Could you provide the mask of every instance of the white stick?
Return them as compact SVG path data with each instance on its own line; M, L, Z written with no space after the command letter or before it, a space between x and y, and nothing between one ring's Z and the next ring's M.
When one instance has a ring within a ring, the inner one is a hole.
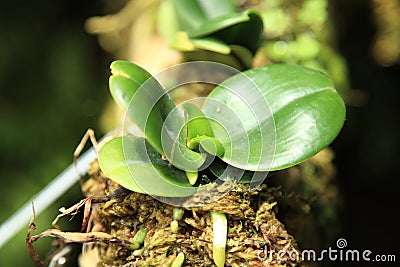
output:
M36 195L22 206L19 210L9 217L0 227L0 248L7 243L7 241L20 231L24 226L27 229L29 222L33 215L32 212L32 201L34 204L36 216L46 209L77 182L79 178L87 173L90 164L97 156L95 149L92 147L77 159L76 167L72 164L56 177L48 184Z

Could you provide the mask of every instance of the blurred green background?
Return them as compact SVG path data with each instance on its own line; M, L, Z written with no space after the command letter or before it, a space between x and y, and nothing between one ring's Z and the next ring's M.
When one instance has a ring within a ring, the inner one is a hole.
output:
M337 235L346 239L351 248L370 249L375 253L388 254L398 254L399 221L392 215L399 211L397 191L400 183L397 166L400 161L399 128L400 107L398 103L400 84L400 5L398 0L331 0L326 10L330 22L315 39L330 43L335 50L314 50L318 43L309 39L315 29L290 28L286 12L295 12L292 7L301 2L309 2L309 10L303 15L303 19L326 20L318 15L318 4L327 1L284 1L272 0L266 2L266 15L272 24L278 20L280 26L266 33L269 41L260 49L273 61L290 60L301 63L328 69L346 95L348 103L348 113L345 128L332 146L336 153L335 162L338 168L338 179L345 203L343 212L340 217L343 231ZM102 49L96 37L87 33L84 28L85 22L89 17L107 14L122 7L125 1L82 1L70 0L29 2L5 0L0 5L0 162L1 195L0 224L67 166L72 162L72 153L88 127L95 128L97 137L103 136L100 117L109 98L108 85L109 65L113 57ZM24 242L26 230L24 230L0 250L0 266L34 266L27 253ZM57 214L59 207L72 205L83 197L77 184L37 219L38 232L51 227L50 223ZM298 54L274 54L275 43L282 40L296 47ZM50 240L40 242L39 251L44 255L48 248ZM62 224L68 230L73 229L74 224ZM284 2L282 9L276 7Z
M83 26L87 17L97 14L102 10L103 3L99 1L2 1L0 5L0 175L1 182L0 191L1 200L0 221L1 223L73 161L72 153L88 127L98 129L98 120L108 94L107 83L110 58L100 49L96 38L87 34ZM26 228L19 235L15 237L4 247L0 249L0 266L34 266L28 255L24 244ZM78 184L61 199L37 219L39 231L51 227L51 222L61 206L68 206L82 198ZM42 254L49 244L44 240Z

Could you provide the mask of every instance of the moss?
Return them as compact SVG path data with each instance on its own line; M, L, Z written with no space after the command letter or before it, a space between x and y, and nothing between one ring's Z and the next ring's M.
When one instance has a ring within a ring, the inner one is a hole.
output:
M140 228L149 229L142 247L132 250L120 244L99 244L98 248L102 264L109 266L170 266L179 253L183 253L185 259L182 266L215 266L212 256L213 230L209 212L216 211L225 213L228 220L228 230L226 256L226 266L295 266L301 264L290 259L288 255L294 252L300 253L295 240L286 230L284 225L276 218L277 204L276 197L284 198L284 194L277 188L268 188L264 186L252 191L245 185L237 185L228 193L215 202L193 208L186 208L182 218L178 221L178 229L175 233L171 228L174 207L163 203L147 195L124 190L108 179L103 177L96 163L93 163L89 178L82 187L86 195L107 196L109 201L93 205L93 228L103 231L123 240L130 240ZM285 260L278 260L278 256L275 252L271 258L267 257L263 260L266 250L271 251L286 251Z

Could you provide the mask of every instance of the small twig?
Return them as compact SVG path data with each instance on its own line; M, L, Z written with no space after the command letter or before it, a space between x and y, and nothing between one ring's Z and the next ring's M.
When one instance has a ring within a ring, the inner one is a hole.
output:
M61 230L61 229L57 224L60 218L67 215L75 215L82 206L85 205L85 215L83 219L82 225L82 229L84 229L86 225L87 221L86 209L89 209L89 213L90 211L91 202L92 198L90 197L83 199L69 208L67 208L67 209L63 207L58 210L62 213L58 215L57 216L53 221L52 224L56 229Z
M36 265L41 266L42 266L48 262L40 260L38 253L36 251L33 246L32 242L30 242L31 238L31 237L30 233L35 230L36 230L36 226L34 223L35 217L36 219L36 214L34 206L34 204L33 202L31 203L32 207L32 211L33 215L30 221L28 226L28 230L26 238L26 243L29 254L32 259L35 263Z

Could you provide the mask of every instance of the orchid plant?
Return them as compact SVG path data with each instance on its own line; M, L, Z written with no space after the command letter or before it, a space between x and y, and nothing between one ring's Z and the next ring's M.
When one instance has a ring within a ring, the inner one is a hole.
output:
M225 73L225 79L211 82L215 86L207 97L175 103L169 92L175 88L176 73L164 83L159 81L160 75L154 76L141 67L128 61L118 60L111 63L110 92L116 103L125 111L126 117L122 135L104 143L98 153L98 161L103 174L123 187L137 193L148 194L175 206L187 206L185 200L222 184L248 183L250 188L261 185L269 172L288 168L308 159L329 145L339 133L345 121L345 104L327 75L319 71L296 65L276 64L251 69L253 58L260 44L263 33L263 22L259 14L252 10L240 11L231 0L166 0L161 4L159 16L161 33L168 39L170 46L183 52L188 60L202 59L181 68L193 68L198 72L206 70L216 76ZM224 213L211 211L210 216L214 231L213 260L218 267L224 266L228 222ZM129 242L129 249L135 250L144 244L148 229L142 227ZM175 207L170 232L176 232L183 213L182 207ZM177 267L182 266L185 257L180 252L172 266ZM203 61L208 59L227 64L231 67L219 63ZM85 162L95 156L88 154Z
M327 146L335 139L342 127L345 119L345 105L328 76L318 71L295 65L276 64L237 73L216 86L206 98L201 106L187 101L177 106L165 89L154 76L139 66L130 62L118 60L111 64L110 90L114 99L126 112L128 119L141 131L141 135L129 133L113 139L105 144L99 152L98 159L104 175L130 190L159 197L181 198L191 196L200 190L198 185L212 182L217 179L227 182L249 182L257 185L262 183L268 171L274 171L284 169L306 160ZM214 260L218 266L224 266L226 234L226 219L223 213L211 212L214 229L220 229L214 233Z
M103 174L131 191L150 195L175 206L185 206L185 200L196 194L204 192L209 185L244 183L249 183L251 188L261 185L269 172L285 169L308 159L329 145L339 133L345 120L345 105L329 77L321 72L295 65L277 64L246 70L252 66L253 58L261 42L263 34L263 24L261 16L254 10L240 11L231 0L214 1L206 0L168 0L161 3L159 15L159 29L171 46L184 54L186 61L203 60L194 63L196 71L215 70L215 76L221 73L221 66L204 60L223 63L223 72L228 73L226 79L213 83L216 87L201 101L190 100L176 104L169 93L176 84L161 83L157 78L136 64L120 60L111 63L110 91L114 99L125 111L127 126L135 125L137 130L130 132L126 126L122 135L104 144L97 157ZM218 267L224 266L227 229L227 219L224 213L212 211L210 215L214 230L213 259ZM171 225L171 232L177 231L177 222L182 216L181 209L176 207L177 215ZM175 266L181 266L184 260L181 254ZM193 67L186 64L183 69ZM170 81L177 77L173 74Z

